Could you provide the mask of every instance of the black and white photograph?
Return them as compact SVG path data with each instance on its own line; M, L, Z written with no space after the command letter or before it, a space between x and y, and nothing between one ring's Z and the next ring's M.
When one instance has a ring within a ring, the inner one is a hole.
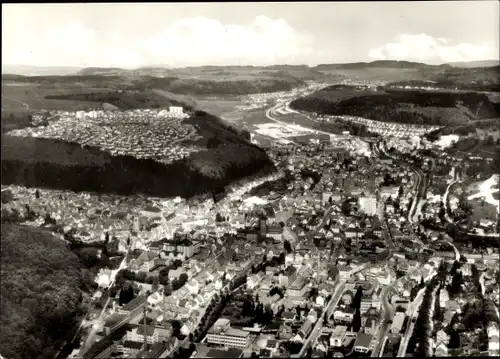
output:
M500 1L470 1L234 2L2 3L0 315L0 359L135 359L242 358L499 357L500 294Z

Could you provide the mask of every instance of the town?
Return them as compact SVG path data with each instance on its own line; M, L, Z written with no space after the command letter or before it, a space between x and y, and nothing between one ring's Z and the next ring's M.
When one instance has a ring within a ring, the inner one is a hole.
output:
M7 186L2 186L2 217L13 217L28 225L48 228L62 239L102 248L117 259L110 268L101 268L95 279L96 289L88 306L88 314L79 327L81 341L70 357L100 358L117 357L132 358L313 357L434 355L438 356L499 355L498 297L500 283L497 216L499 201L490 200L499 176L478 172L463 163L463 156L448 153L445 148L418 137L422 132L385 126L397 132L382 132L386 137L362 140L348 134L325 136L310 129L290 137L288 142L268 135L266 149L277 167L277 172L265 177L247 178L226 188L224 198L217 200L208 195L189 199L130 197ZM172 143L189 135L191 129L182 127L183 112L174 108L169 111L57 112L60 119L45 126L16 131L10 135L49 137L98 146L111 152L156 158L183 156ZM156 137L140 130L142 121L158 127ZM453 240L450 226L475 242ZM470 203L483 211L476 217ZM492 158L479 159L487 165ZM356 150L362 141L364 150Z

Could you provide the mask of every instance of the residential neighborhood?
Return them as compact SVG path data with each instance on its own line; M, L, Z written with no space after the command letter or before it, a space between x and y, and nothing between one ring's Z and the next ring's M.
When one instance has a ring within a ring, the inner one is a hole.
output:
M450 184L456 179L460 160L429 144L401 140L396 137L365 144L366 151L349 151L347 137L317 140L312 136L301 143L274 143L267 149L278 170L273 175L245 179L227 187L225 197L217 202L209 195L189 199L132 197L2 186L2 198L8 194L11 199L2 204L2 214L19 217L27 224L50 229L64 240L77 241L90 246L105 242L107 250L116 254L119 260L113 268L101 269L95 279L96 287L89 314L82 325L83 339L72 357L106 358L112 355L125 358L200 357L250 357L401 356L427 349L430 356L452 356L478 354L498 355L498 300L499 290L498 247L487 243L472 247L466 243L456 243L440 226L446 226L453 201L447 199ZM478 303L488 303L490 320L472 328L458 324L480 315ZM494 222L483 222L485 233L494 233ZM434 151L436 157L423 156L422 151ZM434 323L423 332L424 320ZM422 336L431 343L423 349ZM421 316L430 309L430 319ZM160 121L176 121L172 117ZM466 299L472 295L476 302Z

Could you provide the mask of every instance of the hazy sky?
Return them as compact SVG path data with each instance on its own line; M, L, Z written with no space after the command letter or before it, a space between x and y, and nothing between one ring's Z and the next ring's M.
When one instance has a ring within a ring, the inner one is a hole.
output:
M247 65L339 63L388 59L419 61L435 64L445 62L499 59L499 1L446 1L397 2L300 3L250 3L92 4L2 4L2 64L49 66L104 66L133 67L151 65L187 66L208 65Z

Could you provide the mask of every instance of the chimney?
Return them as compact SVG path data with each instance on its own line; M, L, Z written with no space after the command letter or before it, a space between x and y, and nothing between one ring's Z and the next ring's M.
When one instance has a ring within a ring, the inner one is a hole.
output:
M143 309L143 313L144 319L143 317L144 325L144 352L147 352L147 330L146 313L146 304Z

